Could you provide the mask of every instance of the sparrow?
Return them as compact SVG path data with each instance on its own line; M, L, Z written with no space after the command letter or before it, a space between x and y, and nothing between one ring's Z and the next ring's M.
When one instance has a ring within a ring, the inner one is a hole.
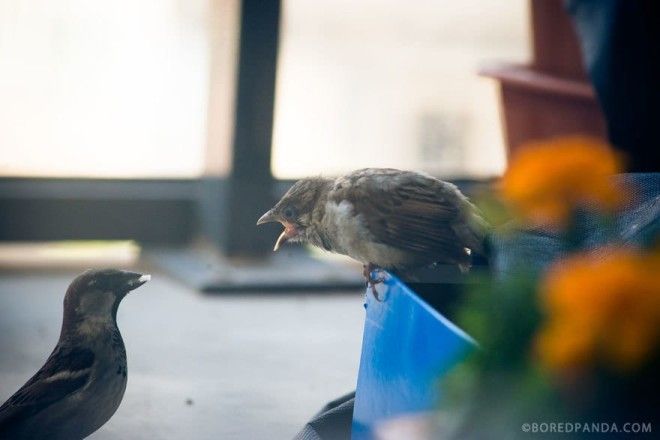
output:
M376 297L374 285L381 280L372 276L373 270L380 269L402 272L437 263L456 265L465 273L470 267L474 253L485 254L484 241L489 227L474 205L452 184L423 173L393 169L366 168L358 170L337 178L310 177L297 181L279 201L257 221L257 225L278 221L285 227L274 246L276 252L285 242L299 242L308 243L328 251L348 256L364 264L364 274Z
M63 319L59 340L43 367L0 407L0 439L82 439L94 432L110 419L120 405L127 383L127 368L125 347L116 322L117 309L125 295L148 281L150 275L111 269L99 270L89 270L75 278L69 286L64 299Z

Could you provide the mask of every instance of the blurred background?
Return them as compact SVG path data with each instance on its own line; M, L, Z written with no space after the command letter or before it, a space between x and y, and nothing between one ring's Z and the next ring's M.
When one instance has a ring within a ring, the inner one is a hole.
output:
M277 226L256 228L255 221L297 178L315 174L334 175L365 166L422 170L457 183L467 191L502 174L508 153L523 137L572 131L556 119L567 99L581 116L564 118L602 133L602 124L561 2L469 0L459 2L374 0L151 0L103 2L95 0L0 0L0 357L0 402L10 396L42 363L56 339L62 297L69 280L83 268L104 266L133 267L154 272L154 282L126 301L119 318L129 354L129 387L119 414L93 438L118 438L131 431L131 438L290 438L323 403L355 387L363 318L361 270L350 263L291 246L273 256L270 250L279 231ZM559 103L547 110L552 119L525 119L527 98Z
M114 2L110 5L84 1L4 0L0 8L1 50L0 172L5 176L195 179L205 175L225 176L230 172L233 114L236 83L240 2L215 0ZM504 153L498 118L495 85L474 75L478 65L487 59L528 60L529 48L526 1L516 0L504 7L497 1L467 0L459 5L425 0L405 4L392 0L337 1L291 0L282 4L274 115L272 171L276 178L295 178L312 174L337 174L363 166L396 166L455 176L493 176L503 171Z

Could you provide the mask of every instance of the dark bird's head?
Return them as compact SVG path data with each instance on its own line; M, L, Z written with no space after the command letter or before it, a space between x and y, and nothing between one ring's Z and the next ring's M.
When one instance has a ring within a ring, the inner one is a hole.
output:
M274 250L278 250L281 245L288 241L301 241L305 240L307 229L313 226L314 218L313 214L323 196L329 188L331 180L318 177L301 179L293 185L275 206L259 218L257 225L272 222L280 222L285 228L275 243Z
M64 301L64 326L70 321L82 322L89 319L103 321L111 319L115 320L118 306L127 293L139 287L151 279L150 275L114 269L104 269L100 270L88 270L75 278L69 286Z

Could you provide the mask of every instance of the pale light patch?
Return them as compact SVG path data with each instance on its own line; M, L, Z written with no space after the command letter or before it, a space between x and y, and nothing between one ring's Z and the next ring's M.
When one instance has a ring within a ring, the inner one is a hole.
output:
M335 227L345 226L346 223L355 223L356 218L357 218L354 214L354 207L350 202L346 200L342 200L339 204L329 201L326 204L326 214L330 214L330 218L333 220Z
M105 317L97 316L91 317L87 316L79 325L78 328L78 332L82 335L88 335L92 336L96 335L104 330L109 328L114 325L112 320L110 316Z
M330 201L326 202L326 213L327 223L325 227L329 228L338 241L337 251L354 259L364 264L372 263L382 267L395 267L401 265L405 258L405 253L384 244L376 242L366 226L362 215L355 215L353 204L344 199L339 204Z
M342 200L339 204L329 201L326 204L326 217L331 223L329 226L334 232L333 236L337 238L339 249L350 256L355 257L350 251L355 245L356 238L361 237L367 237L368 233L360 217L355 215L353 206L348 200Z
M89 293L82 296L80 303L76 310L83 318L78 328L79 332L83 334L94 334L98 333L100 329L113 325L112 314L113 307L116 300L114 292L99 292L97 293Z
M44 382L53 382L59 380L72 379L80 377L86 374L90 371L90 368L80 370L72 371L68 370L59 372L49 377L44 379Z

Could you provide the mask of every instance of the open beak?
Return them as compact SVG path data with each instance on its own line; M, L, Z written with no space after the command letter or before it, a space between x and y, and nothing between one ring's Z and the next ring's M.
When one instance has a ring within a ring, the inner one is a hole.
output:
M278 238L274 246L273 251L277 251L280 247L280 246L298 235L298 231L294 225L289 223L283 223L284 229Z
M277 251L282 245L292 238L296 237L298 235L298 231L295 226L295 225L281 220L278 216L274 214L272 208L258 219L257 225L273 222L278 222L282 223L285 228L278 238L274 246L273 251Z

